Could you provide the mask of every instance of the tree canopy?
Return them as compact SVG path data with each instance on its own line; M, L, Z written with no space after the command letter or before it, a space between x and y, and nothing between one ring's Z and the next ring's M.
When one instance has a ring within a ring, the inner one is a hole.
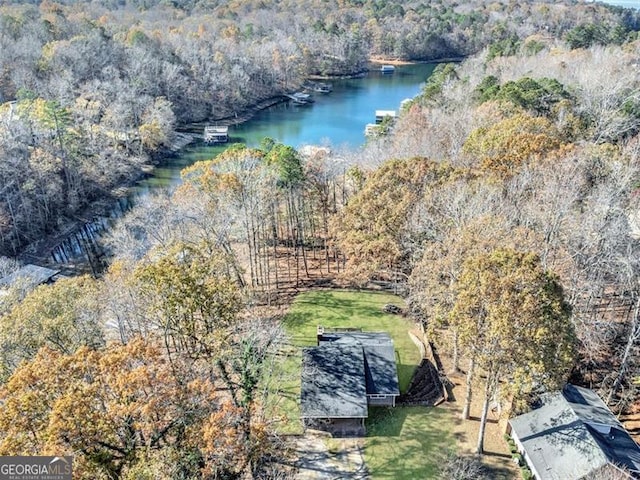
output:
M456 300L451 313L451 322L457 329L461 346L486 375L485 404L482 422L486 421L486 409L491 395L500 390L514 396L517 403L522 400L522 396L537 388L555 389L563 385L575 360L575 333L570 317L570 307L565 301L561 287L554 276L543 270L537 255L506 249L499 249L486 253L470 257L465 261L459 278L454 287ZM482 453L484 428L481 427L477 453Z

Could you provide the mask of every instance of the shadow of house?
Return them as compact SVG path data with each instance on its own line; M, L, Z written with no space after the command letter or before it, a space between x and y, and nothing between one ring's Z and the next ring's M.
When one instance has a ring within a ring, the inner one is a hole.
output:
M613 414L594 391L569 384L561 391L547 396L540 408L514 418L509 421L509 432L537 480L577 480L606 468L621 469L629 473L629 478L640 478L640 447L636 444Z
M362 436L366 433L364 421L368 416L368 406L395 406L396 397L400 395L393 342L387 333L373 333L350 330L326 332L319 326L317 339L318 346L303 349L302 362L301 395L301 417L304 427L328 431L334 436Z

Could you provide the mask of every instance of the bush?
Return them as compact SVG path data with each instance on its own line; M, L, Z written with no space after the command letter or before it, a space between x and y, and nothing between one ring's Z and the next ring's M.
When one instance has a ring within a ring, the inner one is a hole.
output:
M487 480L490 478L486 468L477 456L460 455L450 450L443 460L439 469L438 476L438 480Z
M533 475L529 468L525 466L521 467L521 475L523 480L533 480Z

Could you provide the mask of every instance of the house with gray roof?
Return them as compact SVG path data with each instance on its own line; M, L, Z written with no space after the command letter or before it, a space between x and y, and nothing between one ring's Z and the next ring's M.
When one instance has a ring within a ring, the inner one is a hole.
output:
M534 476L537 480L577 480L604 469L612 469L628 472L630 478L640 478L640 448L605 404L594 391L573 385L567 384L562 391L551 394L544 398L541 407L509 420L510 434Z
M399 394L399 388L393 339L385 332L365 332L349 329L327 331L318 326L317 346L302 349L301 416L305 428L313 428L327 430L338 436L365 435L364 419L368 417L368 409L369 405L386 406L395 406L396 398Z
M32 289L39 285L47 283L52 283L60 277L60 270L56 270L32 264L27 264L14 272L1 278L0 279L0 290L9 288L17 282L23 282L23 288Z

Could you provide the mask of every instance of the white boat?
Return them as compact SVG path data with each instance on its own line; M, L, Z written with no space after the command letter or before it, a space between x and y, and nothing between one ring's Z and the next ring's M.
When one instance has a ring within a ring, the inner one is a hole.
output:
M392 73L394 73L395 69L396 68L392 65L383 65L380 70L383 74Z
M305 93L301 92L297 92L286 96L289 97L293 102L293 103L301 105L312 103L313 101L310 94Z

